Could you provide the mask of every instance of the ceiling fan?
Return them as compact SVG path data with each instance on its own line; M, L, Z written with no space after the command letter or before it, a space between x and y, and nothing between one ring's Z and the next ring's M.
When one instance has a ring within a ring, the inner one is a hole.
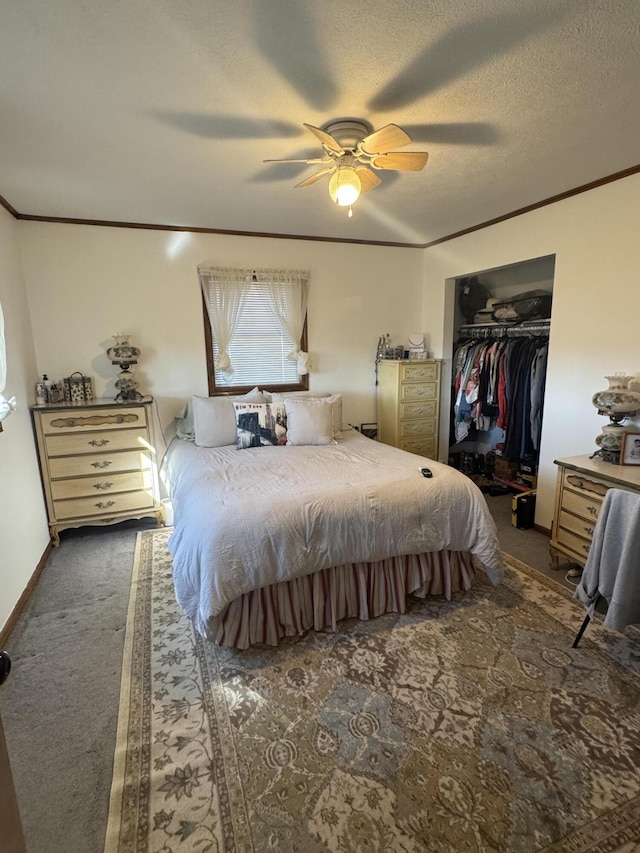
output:
M323 129L304 123L305 127L321 142L324 156L306 159L266 159L264 163L301 163L323 165L321 169L297 184L297 188L311 185L326 175L331 175L329 182L329 194L336 204L349 208L348 216L352 216L352 205L362 193L375 187L382 182L374 170L419 171L427 164L428 152L401 152L394 150L412 143L411 137L397 125L389 124L372 133L372 127L362 120L348 119L331 122Z

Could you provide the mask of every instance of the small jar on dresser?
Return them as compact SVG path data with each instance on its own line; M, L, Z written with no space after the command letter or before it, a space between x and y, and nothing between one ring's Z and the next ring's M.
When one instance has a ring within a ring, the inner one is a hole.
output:
M37 405L31 408L39 457L40 468L51 534L54 545L59 545L59 532L64 529L89 525L108 525L127 519L151 516L161 523L157 464L152 417L152 397L130 402L117 402L113 399L95 400L89 403L68 403Z
M555 459L558 469L555 505L550 547L552 568L558 568L559 557L563 556L570 561L584 567L590 548L596 523L605 494L612 488L640 493L640 467L614 464L586 455Z
M378 395L377 404L378 440L385 443L413 453L437 459L441 360L436 359L394 360L381 359L378 363Z

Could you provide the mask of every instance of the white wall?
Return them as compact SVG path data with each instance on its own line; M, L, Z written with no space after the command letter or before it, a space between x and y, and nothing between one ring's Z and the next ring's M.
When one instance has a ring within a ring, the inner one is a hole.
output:
M142 393L151 393L158 401L163 428L167 426L189 395L207 393L201 301L196 270L197 264L207 260L230 266L306 268L312 271L308 320L310 350L315 367L309 381L313 390L343 392L345 422L358 423L376 421L375 354L379 335L389 332L393 342L402 343L415 324L422 306L423 256L422 250L319 242L42 223L21 222L19 226L34 333L38 372L57 380L77 370L93 375L98 396L115 396L114 381L117 371L105 356L113 334L125 330L142 352L136 372Z
M4 396L17 398L18 409L5 419L0 437L0 629L4 626L34 571L49 541L49 536L28 404L32 401L35 360L32 334L18 246L17 223L4 209L0 207L0 300L4 311L7 358L7 385Z
M637 235L640 218L640 175L635 175L425 250L424 326L429 332L436 358L447 354L450 332L445 322L445 303L451 302L451 278L545 255L556 254L551 330L536 514L536 523L551 528L556 474L555 458L592 453L596 448L594 439L608 420L598 415L591 403L592 394L608 386L603 376L621 371L640 376L640 285L640 242ZM448 414L444 410L441 428L441 447L448 445ZM450 377L450 362L445 373Z

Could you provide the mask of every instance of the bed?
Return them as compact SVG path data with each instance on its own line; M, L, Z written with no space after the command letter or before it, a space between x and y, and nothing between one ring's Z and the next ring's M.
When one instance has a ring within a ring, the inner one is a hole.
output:
M408 596L442 595L448 597L473 585L476 571L484 571L494 585L502 580L502 560L496 529L481 491L456 469L374 441L353 430L344 430L339 441L320 446L203 447L176 437L170 444L163 465L163 477L172 499L175 525L169 541L177 600L200 634L218 644L243 649L255 643L278 644L282 638L311 630L335 629L337 622L347 617L372 618L389 611L404 612ZM418 470L427 464L434 475L428 480Z

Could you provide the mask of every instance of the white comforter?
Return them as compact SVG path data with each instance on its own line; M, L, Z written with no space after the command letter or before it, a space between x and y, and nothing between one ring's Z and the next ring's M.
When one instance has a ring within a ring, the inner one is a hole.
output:
M177 439L171 443L162 471L174 504L175 529L169 541L177 600L202 634L209 618L218 615L230 601L253 589L346 563L380 560L394 555L415 554L446 549L472 552L494 585L502 579L502 560L495 526L480 490L466 477L453 468L365 438L356 431L345 431L337 445L269 447L239 450L234 447L208 449ZM427 464L434 473L432 479L423 478L418 467Z

